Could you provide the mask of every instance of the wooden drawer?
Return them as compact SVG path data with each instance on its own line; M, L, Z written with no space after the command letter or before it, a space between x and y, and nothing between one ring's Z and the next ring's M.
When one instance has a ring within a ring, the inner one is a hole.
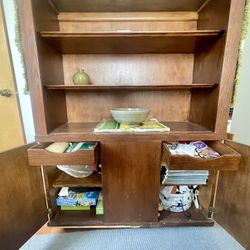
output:
M193 157L186 155L172 155L169 150L166 144L163 142L163 150L162 154L165 161L170 169L187 170L236 170L239 168L240 158L241 158L240 154L231 148L224 144L218 141L210 141L205 143L220 154L220 157L211 159L206 159Z
M64 165L64 164L71 165L93 165L98 160L100 151L99 148L99 143L97 142L93 149L83 149L85 150L80 149L74 152L66 153L55 153L45 150L46 147L52 143L40 143L28 149L28 153L29 163L31 165Z

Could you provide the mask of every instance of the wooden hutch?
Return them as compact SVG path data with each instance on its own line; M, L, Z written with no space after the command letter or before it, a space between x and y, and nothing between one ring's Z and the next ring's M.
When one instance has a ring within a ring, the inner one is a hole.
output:
M227 122L232 93L245 0L154 0L121 0L117 1L81 0L19 0L19 11L28 78L32 101L37 144L29 150L30 165L37 165L41 167L50 226L97 228L156 227L178 225L213 225L212 215L216 198L219 170L237 170L241 155L225 144L235 145L231 142L222 142L226 137ZM210 169L209 183L201 187L200 196L201 209L190 208L191 218L187 218L182 214L162 212L158 218L158 210L160 183L160 164L163 157L172 169ZM171 128L170 132L141 133L97 134L92 131L102 119L111 117L110 109L115 107L143 107L151 110L150 116L157 119ZM96 215L94 211L60 211L55 204L55 199L61 186L78 187L102 187L104 202L104 215ZM191 157L172 157L163 142L204 140L223 155L216 159L194 161ZM75 179L56 169L56 164L91 164L99 160L102 165L102 174L82 179ZM64 154L49 153L44 149L50 142L92 141L99 142L94 150ZM89 75L93 83L89 86L73 86L72 77L78 68L83 68Z

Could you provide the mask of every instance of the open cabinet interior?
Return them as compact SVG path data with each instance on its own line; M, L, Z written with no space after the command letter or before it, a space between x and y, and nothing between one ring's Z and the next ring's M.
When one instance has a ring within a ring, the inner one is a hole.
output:
M236 170L241 157L218 141L226 138L226 129L234 78L244 5L244 1L228 0L193 0L119 1L59 0L37 1L27 0L24 4L19 0L20 15L28 77L30 86L36 132L37 145L29 150L30 165L43 165L43 177L51 226L75 227L128 227L132 226L213 225L212 216L219 170ZM183 217L183 214L163 213L158 218L159 192L161 187L160 176L162 155L166 155L168 164L184 170L207 169L211 171L208 183L201 187L201 209L191 208L190 212L193 217ZM170 128L170 132L126 133L111 133L95 134L94 129L101 120L111 118L110 108L146 108L150 110L150 118L155 118ZM103 216L96 216L94 208L89 211L60 211L55 203L58 192L62 186L95 188L103 190L104 212ZM222 153L219 158L204 162L193 159L173 157L164 151L164 142L206 140ZM98 161L102 166L101 174L79 180L67 176L54 167L61 164L76 165L82 164L91 165ZM46 143L57 142L80 142L78 141L97 142L96 147L91 151L62 154L45 152ZM72 78L78 69L84 69L91 79L91 85L74 85Z

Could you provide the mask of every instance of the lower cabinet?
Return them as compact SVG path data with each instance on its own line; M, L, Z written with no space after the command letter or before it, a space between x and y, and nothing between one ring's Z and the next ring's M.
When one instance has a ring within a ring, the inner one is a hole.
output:
M138 141L109 141L97 142L92 149L83 150L79 150L69 153L55 153L49 152L45 149L50 143L39 143L28 150L28 154L30 165L41 165L49 219L48 226L97 228L142 227L187 226L213 226L212 216L214 211L214 205L219 173L220 170L237 170L240 162L240 154L226 145L218 141L206 142L211 148L220 153L220 157L213 159L201 159L184 155L172 155L164 142L156 140L154 141ZM169 169L180 170L209 170L209 178L207 184L199 186L199 196L200 208L197 209L193 204L186 213L182 212L177 213L173 212L165 211L158 212L159 202L159 192L162 187L160 180L161 162L163 161L168 165ZM56 204L56 199L61 187L82 188L89 190L95 190L102 191L103 197L104 213L100 215L96 213L96 207L92 206L89 210L73 211L62 210ZM55 165L92 165L101 167L91 175L84 178L75 178L59 170Z

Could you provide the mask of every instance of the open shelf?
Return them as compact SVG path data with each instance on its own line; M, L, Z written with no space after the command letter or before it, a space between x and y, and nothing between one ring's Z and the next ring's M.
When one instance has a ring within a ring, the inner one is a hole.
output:
M201 209L197 209L193 206L192 206L184 213L178 213L170 212L165 210L159 213L161 214L161 215L159 219L159 223L163 224L165 226L213 226L215 222L211 219L209 219ZM189 218L187 215L188 213L190 216Z
M170 132L158 132L132 133L125 132L115 133L94 133L94 129L98 123L96 122L80 122L78 123L66 123L56 128L47 135L43 136L36 136L36 139L42 142L67 141L77 141L81 140L86 141L100 141L108 139L116 140L120 140L125 138L148 139L157 139L165 141L179 140L180 135L183 140L218 140L219 137L223 138L225 134L216 134L212 131L198 124L190 122L161 122L170 128Z
M213 88L219 84L211 83L213 84L205 83L196 83L194 84L186 84L166 85L92 85L60 85L50 84L46 85L47 90L48 89L55 90L69 90L74 91L72 90L91 91L103 91L107 90L108 91L113 90L117 91L122 90L148 90L152 91L165 90L185 90L196 89Z
M124 53L191 53L198 52L211 45L223 34L223 30L196 30L192 31L173 31L165 32L167 31L143 32L127 32L129 31L121 32L100 32L78 33L66 33L57 31L51 32L41 32L41 37L46 40L57 50L61 53L66 54L94 54L117 53L121 54Z
M66 226L64 227L71 226L86 226L101 225L103 222L103 215L96 215L95 210L95 208L90 207L92 208L88 211L62 211L58 210L53 218L48 223L49 226Z
M158 11L197 11L203 5L209 1L203 0L185 0L177 1L167 0L169 1L163 0L156 0L152 2L151 0L138 0L134 1L130 0L116 1L115 3L111 0L102 1L96 0L87 1L81 0L70 0L72 1L64 0L52 0L48 1L51 2L58 12L124 12Z
M64 186L71 187L102 187L102 182L101 175L96 173L94 173L90 176L85 178L76 178L72 177L69 175L62 172L61 172L54 178L56 179L52 180L52 186L55 188L66 187Z

